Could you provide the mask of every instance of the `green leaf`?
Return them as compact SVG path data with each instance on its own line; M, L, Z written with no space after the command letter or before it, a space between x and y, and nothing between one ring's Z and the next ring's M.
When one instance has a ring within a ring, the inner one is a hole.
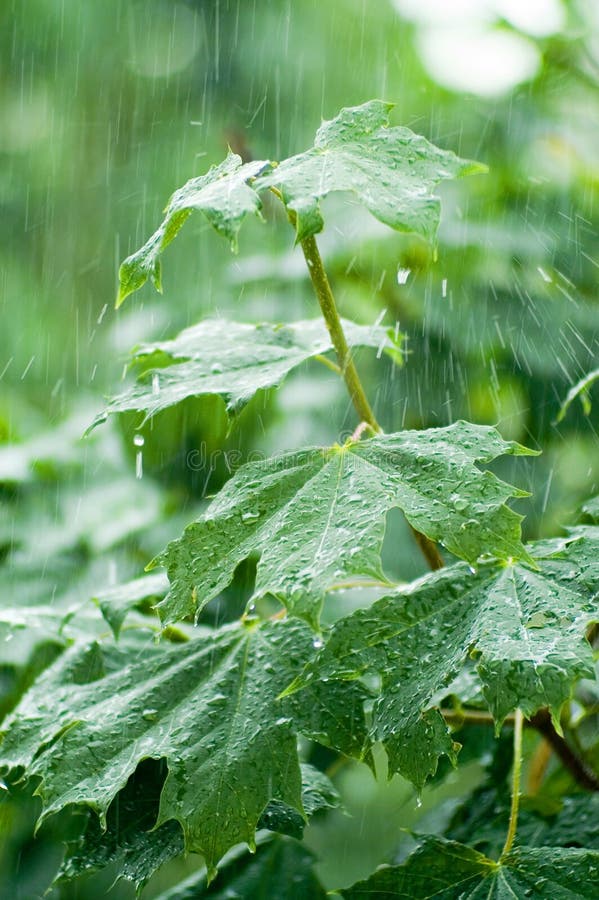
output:
M599 870L599 853L587 850L546 847L541 849L519 848L508 854L498 863L464 845L434 838L429 838L400 866L383 866L367 879L339 892L345 900L402 900L491 900L512 900L529 896L551 900L594 900L597 894L597 874Z
M97 602L104 618L110 626L117 639L123 623L130 611L138 607L144 602L163 597L168 588L168 582L163 573L153 573L107 589L96 594L93 599Z
M205 174L190 180L173 194L165 210L165 217L160 226L143 246L123 262L119 271L120 286L116 306L120 306L128 295L139 289L150 278L156 289L161 292L161 273L159 256L175 237L193 209L201 211L216 230L230 241L233 250L237 249L237 236L242 220L250 213L261 215L261 200L249 183L268 166L268 162L258 161L242 164L241 157L231 152L221 164L214 166Z
M354 679L367 672L381 675L381 690L373 709L373 738L384 741L392 771L398 771L420 788L436 768L440 754L455 758L454 748L441 714L431 706L435 694L454 677L470 654L477 658L484 697L499 725L510 711L518 707L529 717L542 707L549 707L556 717L576 679L593 676L593 654L584 634L589 623L599 619L596 598L599 587L599 541L596 536L541 542L544 555L535 570L524 563L501 566L484 566L474 575L466 565L460 563L423 578L408 587L400 589L334 624L324 647L291 689L325 678Z
M502 558L529 558L520 541L520 517L505 505L506 499L524 494L476 467L476 461L488 462L501 454L531 453L516 443L503 441L495 429L459 422L446 428L401 432L328 448L311 448L247 464L237 471L200 519L186 528L183 536L169 545L150 565L166 565L172 587L159 609L167 622L196 614L230 583L237 565L252 554L260 552L254 597L269 593L282 599L290 611L316 624L325 591L350 577L384 579L380 557L387 510L398 505L412 525L432 539L441 541L451 552L474 563L483 552Z
M562 809L547 816L534 807L536 797L521 797L517 836L518 844L530 847L552 846L580 848L599 851L599 794L577 794L563 798ZM507 784L497 786L490 777L488 782L466 798L454 814L449 826L444 833L445 838L471 843L478 851L490 856L499 855L504 844L509 822L510 808L510 796Z
M591 409L591 403L589 395L589 391L591 387L599 378L599 369L595 369L578 381L569 391L561 406L557 419L558 423L562 421L566 415L571 404L578 397L580 399L584 414L589 416Z
M160 866L184 852L184 836L179 824L172 820L166 821L159 828L154 828L159 808L160 796L167 770L165 764L147 758L142 761L125 786L112 802L107 812L105 831L94 813L88 813L85 829L79 838L68 846L66 857L55 879L57 884L72 880L86 872L102 869L111 864L115 865L118 871L118 878L130 880L139 892ZM307 818L318 811L339 806L339 796L327 777L310 765L302 765L302 801ZM298 811L278 801L270 801L256 827L290 835L301 839L306 822Z
M305 815L308 819L316 813L327 809L338 808L341 803L340 796L330 780L325 774L309 764L301 764L302 778L302 802ZM277 800L272 800L264 811L258 824L258 828L264 828L299 839L303 836L306 820L293 808Z
M584 519L596 525L599 524L599 496L596 496L584 503L581 508Z
M292 620L247 626L237 624L213 633L203 629L198 639L174 646L138 644L133 648L91 647L67 653L35 683L6 724L0 752L0 765L38 777L43 806L42 819L70 804L87 804L98 813L104 826L109 805L144 758L167 759L168 774L162 789L156 827L175 819L183 828L186 850L203 853L211 876L219 859L234 844L244 841L253 846L258 821L270 800L278 800L303 814L296 730L358 757L363 754L365 735L362 707L364 693L358 684L342 690L336 683L317 685L304 704L294 698L281 702L275 698L313 655L312 635L304 624Z
M205 321L183 331L174 340L143 345L134 353L133 362L142 369L136 384L112 400L104 411L96 419L92 427L107 418L109 414L132 410L143 411L143 424L153 415L191 396L214 395L222 397L229 415L238 412L258 391L278 385L290 371L309 359L332 350L331 338L322 319L302 321L284 325L244 324L215 319ZM349 347L369 346L390 354L396 362L401 361L401 335L395 335L394 330L378 326L361 326L344 320L343 325Z
M160 795L166 772L164 764L150 758L142 761L110 806L107 812L105 830L95 814L88 813L85 828L78 840L67 844L67 854L55 879L56 884L67 882L87 872L101 869L114 863L118 870L118 878L132 881L138 892L162 864L184 852L183 834L179 824L172 820L163 823L159 828L152 830L156 820Z
M194 874L171 889L159 895L157 900L200 900L205 897L214 900L231 900L235 898L257 900L324 900L327 894L312 868L316 859L310 851L296 842L287 838L271 838L259 843L258 850L254 856L234 851L228 856L214 883L208 887L205 872Z
M356 107L344 108L334 119L324 122L317 131L313 148L288 159L258 178L255 185L256 191L270 186L279 189L286 206L296 214L297 241L322 231L323 223L319 201L333 191L350 191L380 221L399 231L417 233L429 240L434 239L439 224L440 201L431 191L442 180L472 173L487 171L486 167L474 162L460 159L451 152L442 150L405 127L388 127L388 116L393 104L375 100Z

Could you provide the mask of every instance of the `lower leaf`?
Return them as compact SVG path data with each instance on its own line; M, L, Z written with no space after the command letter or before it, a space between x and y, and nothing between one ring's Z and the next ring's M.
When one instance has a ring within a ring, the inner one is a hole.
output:
M310 692L305 711L296 698L278 702L277 696L314 653L311 631L299 621L279 621L250 626L234 625L175 646L101 647L97 645L67 653L37 681L6 724L0 762L5 768L21 768L40 779L38 791L43 801L42 819L70 804L86 804L98 812L103 827L109 805L143 759L165 759L169 771L160 795L157 827L176 819L183 829L186 850L203 853L211 876L221 856L237 842L253 843L260 818L271 799L279 801L303 816L296 730L359 756L364 745L363 692L359 685L319 684Z
M599 871L599 853L595 851L546 847L537 849L518 848L496 862L464 845L435 838L428 838L402 865L382 867L367 879L339 892L347 900L420 900L505 900L532 896L549 900L594 900L597 895L597 875Z

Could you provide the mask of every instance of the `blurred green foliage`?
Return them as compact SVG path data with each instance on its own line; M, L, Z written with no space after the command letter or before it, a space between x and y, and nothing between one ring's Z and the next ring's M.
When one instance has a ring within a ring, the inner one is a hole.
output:
M598 402L587 416L574 404L561 424L554 424L569 387L597 365L599 354L598 250L599 158L596 126L599 97L599 20L592 0L561 3L564 19L557 33L524 36L541 61L535 76L491 97L473 90L459 94L430 77L422 51L423 25L400 16L411 4L357 0L106 0L102 4L61 0L6 0L0 7L0 546L3 606L53 602L68 631L73 608L84 608L98 630L106 627L89 598L113 582L135 576L229 475L223 449L239 457L331 440L356 426L340 383L315 364L306 364L277 395L253 404L227 435L222 421L191 401L145 426L142 480L135 478L137 451L127 417L82 442L81 435L116 384L132 344L141 340L166 339L213 311L247 321L314 316L315 305L292 231L274 205L265 207L266 222L246 225L236 258L198 217L173 246L164 276L164 299L147 288L122 311L113 312L118 263L152 232L173 189L226 156L227 144L246 158L281 158L308 147L320 120L377 95L396 103L393 118L446 148L489 165L490 174L442 187L443 213L437 259L424 243L388 231L342 197L326 201L328 228L320 243L343 314L369 324L380 316L409 334L407 366L400 370L367 354L356 357L385 429L446 425L460 417L497 425L504 436L544 450L540 459L502 461L497 473L534 492L521 504L527 538L553 535L572 521L581 502L599 492ZM404 782L376 786L368 772L351 766L339 776L351 798L351 820L335 812L308 828L308 845L327 860L320 870L327 887L351 882L411 844L400 828L458 829L464 795L488 776L480 762L427 787L421 810ZM7 786L0 797L0 898L41 897L56 868L67 823L57 822L32 840L33 800L28 787ZM62 645L41 623L11 643L0 634L0 710L6 710ZM385 559L391 576L408 580L423 571L401 516L391 515ZM60 898L132 897L132 889L102 874L60 889ZM233 617L247 594L248 571L240 571L233 589L206 615L211 622ZM143 896L153 897L198 865L193 859L169 865L153 879ZM498 13L493 29L510 35L519 29ZM190 465L190 453L204 447L200 465ZM463 742L480 739L465 727Z

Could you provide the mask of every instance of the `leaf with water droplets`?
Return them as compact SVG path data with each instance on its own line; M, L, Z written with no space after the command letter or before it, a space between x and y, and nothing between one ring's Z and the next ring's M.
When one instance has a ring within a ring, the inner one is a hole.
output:
M599 871L599 853L590 850L544 847L539 849L517 848L497 862L462 844L429 837L401 866L383 866L367 879L339 892L345 900L463 900L513 900L519 898L533 897L548 900L594 900L597 895L597 875Z
M169 245L193 210L200 210L216 230L230 241L232 248L236 250L238 231L243 220L249 213L260 214L261 208L260 198L250 185L253 179L268 166L269 162L255 161L244 164L238 155L231 152L220 165L211 167L207 173L190 180L173 194L165 210L165 218L159 227L142 247L123 261L119 271L120 286L116 306L120 306L129 295L139 289L150 278L156 289L162 291L161 281L160 254Z
M168 771L160 796L156 828L174 820L182 825L187 850L202 852L212 875L221 856L237 842L254 843L256 826L270 800L279 800L303 816L301 775L297 752L297 731L333 745L352 755L362 756L365 740L363 709L364 692L359 685L343 686L333 682L316 686L305 705L294 698L279 702L277 695L313 655L312 634L296 619L246 627L238 623L174 646L148 644L119 647L94 645L68 652L36 682L4 726L0 765L12 769L25 768L27 775L40 778L38 790L43 802L42 819L70 804L89 805L104 823L108 808L143 759L165 759Z
M381 688L373 709L372 739L384 741L391 770L402 774L420 788L435 771L441 754L455 758L455 748L440 712L433 705L433 697L456 676L469 656L475 657L485 699L498 724L518 706L528 717L542 707L549 707L555 715L570 696L574 682L583 677L593 677L593 653L584 633L590 623L599 619L596 597L599 590L599 540L592 530L591 535L541 542L527 546L538 568L526 564L484 565L474 574L461 562L395 591L334 624L324 647L289 691L323 679L354 679L368 672L381 676ZM537 617L541 612L544 619L541 627Z
M194 873L186 879L158 896L155 900L201 900L206 897L212 900L289 900L326 900L327 894L313 869L316 859L310 850L290 838L274 837L259 840L256 855L251 855L236 848L226 857L214 883L208 887L205 871Z
M111 627L115 636L118 637L123 623L129 612L143 604L148 604L151 600L163 597L168 588L168 581L162 573L153 573L107 589L97 593L93 599L98 605L105 619Z
M230 583L237 565L254 553L259 553L254 599L268 593L279 597L291 611L316 625L324 593L349 577L385 580L380 557L387 511L397 505L416 529L473 564L483 552L501 558L528 558L520 539L520 517L506 506L506 500L523 493L476 467L476 461L488 462L502 454L518 455L531 452L517 444L503 441L496 429L459 422L449 427L384 435L329 448L309 448L241 466L200 519L186 528L181 538L171 543L152 563L166 565L172 588L158 609L167 622L196 614Z
M373 100L359 106L342 109L334 119L324 122L318 130L312 148L282 162L256 179L255 188L274 187L279 190L287 207L295 213L298 241L321 231L324 226L319 201L333 191L349 191L378 219L398 231L417 233L430 240L434 239L439 224L440 202L433 192L433 187L440 181L486 170L484 165L458 158L454 153L440 149L406 127L388 127L389 113L394 104Z
M87 814L82 835L67 844L67 853L55 880L55 884L68 882L86 872L102 869L109 865L117 866L118 878L131 881L139 892L158 868L166 862L184 853L184 835L179 823L173 820L166 821L159 828L154 828L159 808L160 795L167 772L165 762L146 758L139 765L124 787L113 800L107 812L105 831L94 813ZM302 764L302 801L305 814L308 818L320 810L337 807L340 801L337 792L327 777L310 765ZM256 827L301 838L306 822L302 814L281 801L272 800L264 811ZM217 884L226 883L228 874L224 871L219 874Z
M138 370L137 383L110 401L105 411L96 418L94 425L105 420L109 414L127 411L141 411L144 415L143 421L189 397L214 395L222 398L228 414L235 414L258 392L278 385L290 371L309 359L333 350L330 335L322 319L302 321L288 324L244 324L218 319L204 321L181 332L174 340L142 345L134 352L133 363ZM397 362L401 362L401 343L404 335L394 333L394 329L377 326L362 326L344 320L343 325L349 347L368 346L387 353Z
M145 244L122 263L119 273L120 284L117 307L150 278L157 290L161 291L160 255L176 235L194 208L202 211L216 230L228 239L235 251L238 232L244 218L250 213L261 214L260 192L274 187L280 190L284 203L296 216L298 240L321 231L323 224L319 201L333 191L350 191L381 221L398 231L413 232L433 240L439 223L440 201L431 191L440 181L486 170L484 165L459 158L451 152L441 149L404 127L388 128L388 114L393 105L375 99L360 106L342 109L334 119L323 123L317 132L313 148L277 164L261 161L242 164L240 157L231 152L221 164L213 167L204 175L192 179L174 193L166 209L164 221Z

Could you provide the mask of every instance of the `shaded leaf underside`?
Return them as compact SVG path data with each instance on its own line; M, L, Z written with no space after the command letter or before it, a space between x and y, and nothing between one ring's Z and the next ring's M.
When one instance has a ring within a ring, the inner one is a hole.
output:
M184 852L184 837L179 823L173 820L166 821L159 828L154 828L166 769L162 762L145 759L138 767L108 809L106 827L103 831L97 816L89 813L84 830L78 839L68 845L66 857L55 880L56 884L74 879L86 872L101 869L111 864L117 867L119 878L131 881L139 892L159 867ZM308 764L301 764L302 800L305 814L308 818L318 811L338 806L340 801L338 793L324 774ZM278 801L270 801L257 824L257 829L265 829L301 839L306 822L297 810ZM215 887L228 880L225 866Z

